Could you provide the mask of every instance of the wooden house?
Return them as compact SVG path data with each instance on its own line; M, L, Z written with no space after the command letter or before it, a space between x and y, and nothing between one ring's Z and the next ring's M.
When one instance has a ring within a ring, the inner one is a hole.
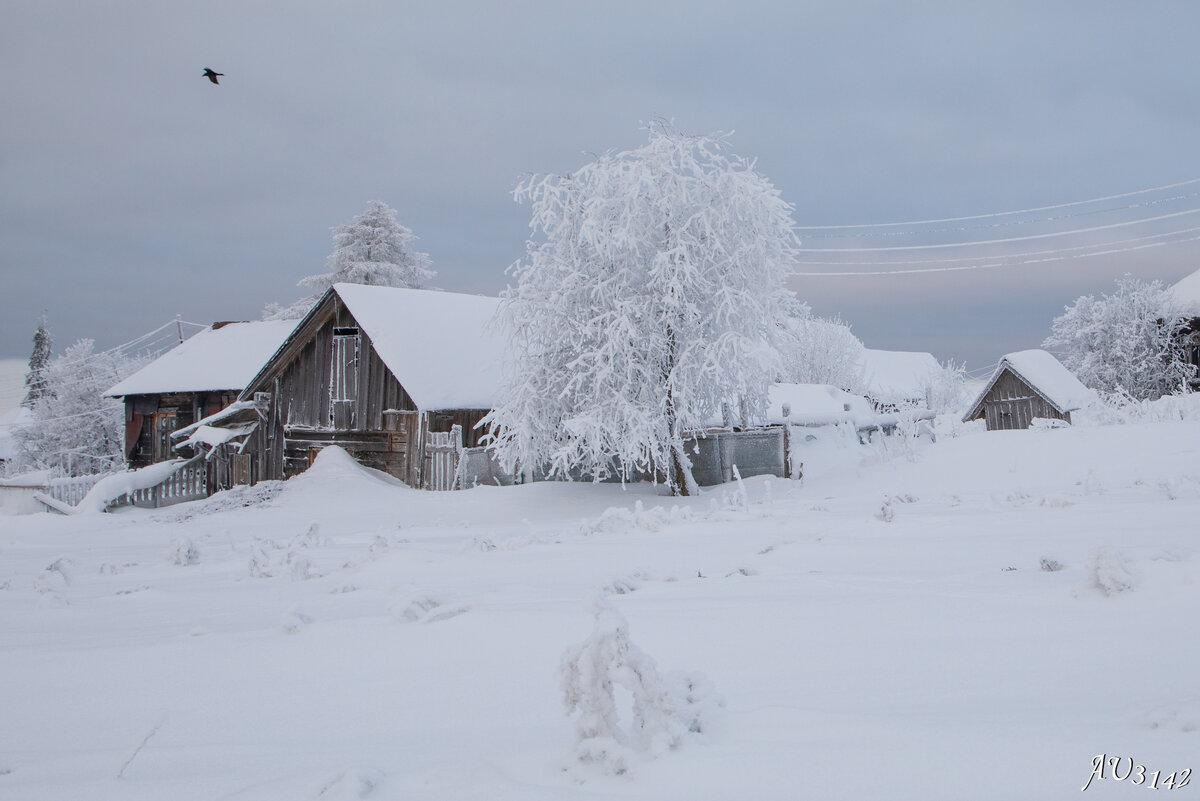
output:
M278 347L295 325L295 321L217 323L193 336L108 390L105 396L124 398L126 426L125 451L129 468L138 468L176 457L170 434L222 409L234 401L264 362Z
M1051 354L1043 350L1034 349L1008 354L1001 359L993 375L964 418L964 422L984 418L988 430L1027 429L1034 418L1056 419L1071 423L1071 412L1082 408L1094 397L1094 393L1086 387Z
M505 337L491 327L499 299L444 292L335 283L247 384L240 396L237 413L221 423L239 428L239 456L249 460L250 480L285 479L308 468L322 447L340 445L361 463L386 472L415 487L449 490L459 449L478 446L483 432L475 427L492 407L499 384Z

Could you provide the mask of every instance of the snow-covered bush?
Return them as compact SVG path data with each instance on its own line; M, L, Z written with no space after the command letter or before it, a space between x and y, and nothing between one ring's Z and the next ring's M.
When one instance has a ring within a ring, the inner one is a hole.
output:
M831 385L854 394L863 394L865 387L862 369L864 345L852 332L850 327L837 318L822 318L814 316L806 305L797 303L797 308L784 325L784 341L781 348L782 368L779 381L789 383Z
M1092 552L1085 567L1088 588L1098 591L1107 596L1113 596L1132 589L1133 579L1120 554L1102 546Z
M334 249L327 260L328 272L304 277L297 285L313 289L313 294L286 307L271 302L264 310L263 320L302 318L324 292L335 283L347 283L377 286L423 288L434 275L428 254L411 249L416 237L410 229L396 222L396 211L380 201L371 201L365 211L350 222L333 228Z
M1127 276L1118 280L1116 291L1098 299L1091 295L1082 296L1053 321L1050 335L1042 346L1059 352L1061 360L1085 385L1105 394L1123 394L1137 400L1152 399L1179 391L1195 371L1188 362L1184 344L1178 333L1188 317L1173 310L1171 296L1159 281L1146 283Z
M677 747L686 735L703 731L712 706L718 703L709 685L701 678L680 673L660 674L653 659L630 641L627 622L622 615L604 601L596 601L594 631L588 639L567 649L562 656L560 674L565 708L568 715L578 715L575 724L577 758L584 763L597 765L609 773L622 774L629 771L633 757L652 758ZM621 687L632 701L624 719L617 700L616 687Z
M663 124L650 127L648 144L635 150L605 154L570 174L531 178L516 188L516 199L531 201L535 239L528 243L526 257L511 268L518 285L504 293L500 314L513 334L513 358L496 408L486 420L504 469L548 467L552 474L584 473L598 480L614 473L626 479L644 474L667 475L677 493L697 492L683 444L683 433L704 427L734 398L753 416L762 414L768 387L780 372L781 325L795 300L783 284L792 267L797 246L789 204L749 160L728 153L725 135L686 136Z

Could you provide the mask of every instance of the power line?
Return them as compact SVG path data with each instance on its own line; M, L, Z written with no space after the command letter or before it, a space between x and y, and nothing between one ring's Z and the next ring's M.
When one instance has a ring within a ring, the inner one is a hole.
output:
M1200 207L1158 216L1071 230L989 240L983 240L922 245L911 245L864 248L826 248L802 249L800 253L849 253L890 252L941 249L1010 243L1087 233L1176 218L1192 214L1200 213Z
M1200 177L1171 184L1084 200L1009 211L944 218L893 222L840 225L796 226L796 230L860 230L864 229L922 225L976 220L1019 215L1079 206L1157 192L1200 183Z
M1049 255L1101 248L1112 248L1136 242L1143 242L1181 235L1200 231L1200 225L1173 231L1100 243L1009 254L1002 256L1009 259L1034 256ZM852 261L838 260L821 261L805 260L800 263L805 265L832 266L836 265L853 266L886 266L912 264L939 264L978 261L979 256L963 256L957 257L930 259L915 259L876 261ZM1107 253L1120 251L1101 251L1097 253L1083 255L1103 255ZM1171 244L1169 241L1162 244Z
M1015 262L1006 260L955 266L949 266L895 270L853 271L821 272L797 272L792 274L799 277L852 277L894 275L968 271L1027 265L1066 260L1072 258L1086 258L1094 256L1129 252L1167 245L1200 240L1200 235L1170 242L1155 242L1123 248L1118 248L1092 253L1081 253L1068 256L1059 254L1046 257Z

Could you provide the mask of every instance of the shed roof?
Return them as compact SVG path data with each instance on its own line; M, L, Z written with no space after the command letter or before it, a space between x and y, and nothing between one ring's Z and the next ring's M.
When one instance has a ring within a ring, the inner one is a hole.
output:
M132 395L233 390L242 390L295 327L296 320L228 323L208 328L194 335L111 388L105 394L111 397Z
M932 353L868 349L863 349L862 370L865 389L875 401L900 402L926 397L929 384L942 369Z
M507 336L493 320L500 305L499 298L426 290L337 283L329 291L336 293L371 341L377 354L407 392L418 409L425 411L444 409L492 409L501 384L501 366L507 345Z
M1177 310L1185 314L1200 317L1200 270L1185 277L1167 289Z
M1095 398L1095 392L1085 386L1056 358L1046 350L1031 349L1007 354L1002 357L992 377L971 407L964 420L974 417L980 405L998 379L1005 370L1011 371L1047 400L1061 412L1065 413L1082 408Z

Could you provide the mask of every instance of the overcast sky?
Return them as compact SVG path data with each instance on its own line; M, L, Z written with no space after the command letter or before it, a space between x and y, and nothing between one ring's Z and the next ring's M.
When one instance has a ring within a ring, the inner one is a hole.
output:
M297 279L321 270L331 247L330 230L378 199L392 206L432 258L441 289L492 294L506 286L505 269L524 252L530 210L513 202L511 191L522 174L570 171L603 150L635 148L646 140L640 123L661 116L686 132L733 131L733 150L752 158L794 206L797 225L838 225L967 216L1065 203L1185 181L1200 176L1200 2L873 3L539 2L72 2L3 0L0 30L0 357L27 358L37 317L46 313L59 350L84 335L107 347L130 339L175 316L195 322L258 318L265 302L300 298ZM1039 345L1053 316L1080 294L1107 290L1122 272L1172 282L1200 267L1195 241L1096 257L912 276L794 278L793 287L821 315L839 314L870 347L925 350L983 368L1008 351ZM1122 241L1200 226L1194 183L1106 214L1103 241ZM1087 206L1033 215L1032 227L994 227L1002 218L932 228L953 241L1006 238L1091 226ZM809 231L806 246L875 247L898 239L830 240ZM1079 246L1076 238L1053 237L1012 246L1021 252ZM1124 223L1164 210L1177 215L1153 230ZM985 263L995 251L971 248L953 255ZM915 251L905 261L951 257L947 251ZM217 87L200 76L205 66L225 74Z

